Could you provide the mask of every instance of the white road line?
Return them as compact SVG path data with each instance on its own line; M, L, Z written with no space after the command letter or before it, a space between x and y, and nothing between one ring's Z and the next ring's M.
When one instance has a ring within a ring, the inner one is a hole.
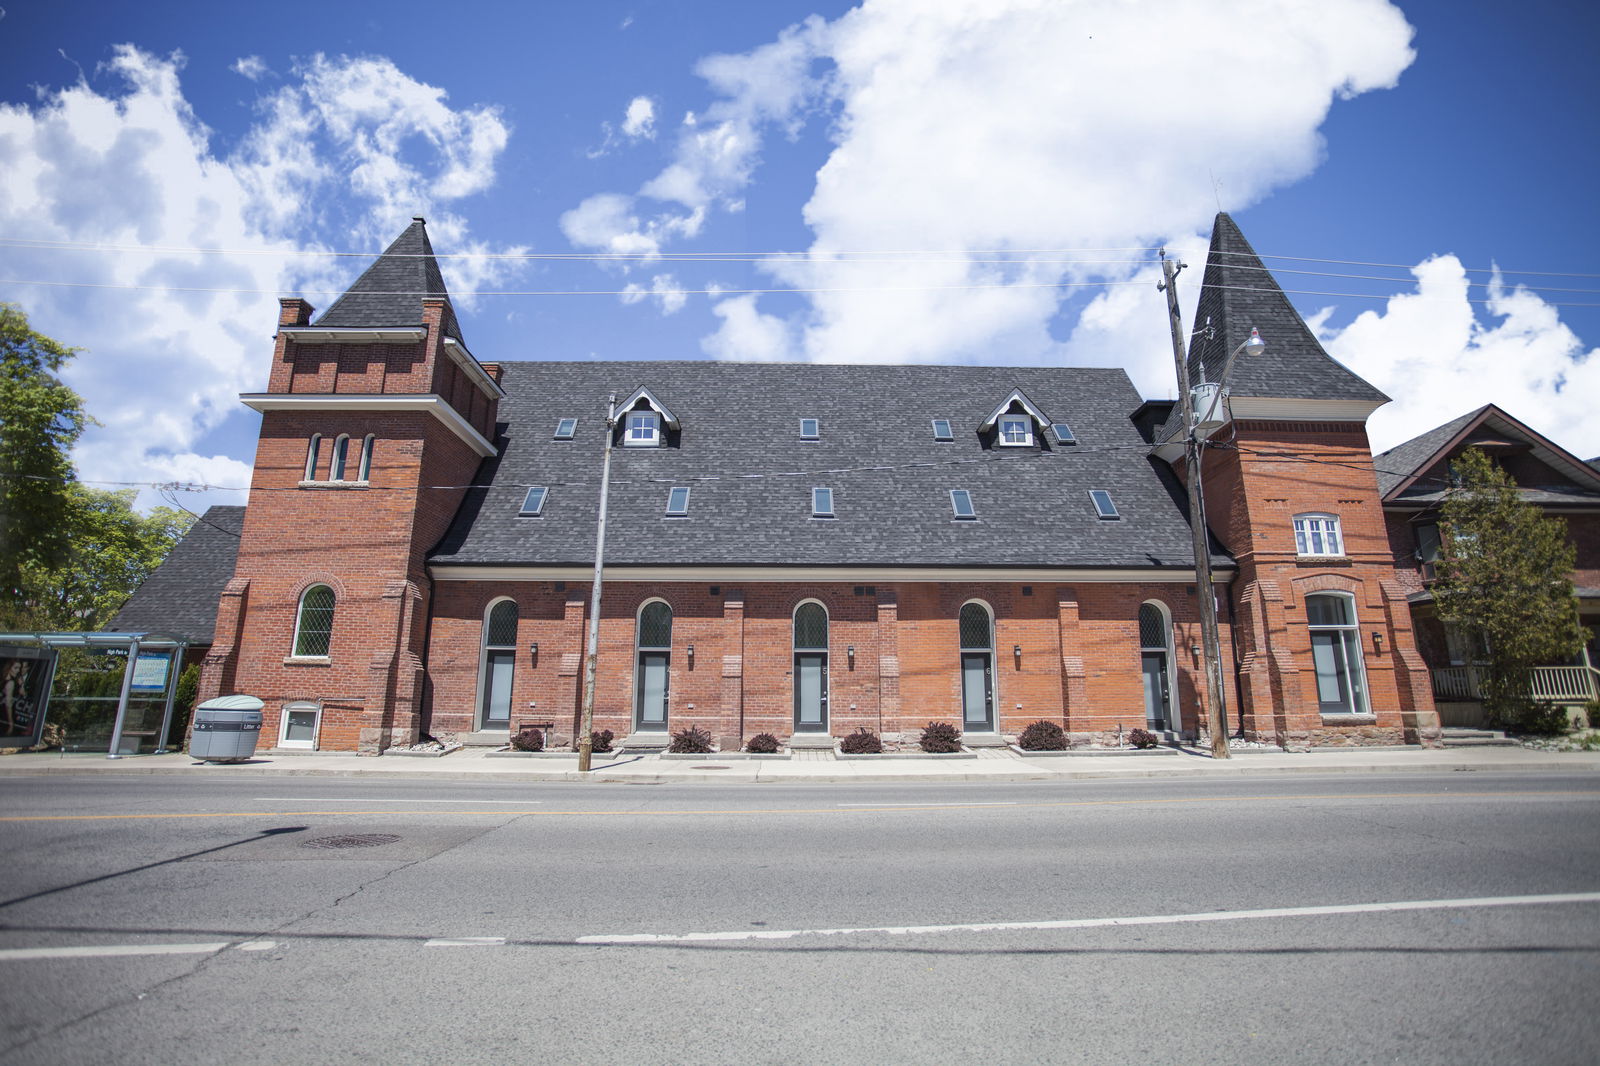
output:
M955 808L1012 806L1017 805L1016 801L984 802L966 802L954 801L942 803L901 803L886 801L875 803L838 803L837 807L850 808L892 809L925 807L946 809Z
M92 958L128 956L214 953L229 947L229 942L213 942L209 943L85 946L42 948L0 949L0 961L66 958Z
M1124 926L1180 924L1270 918L1284 918L1413 911L1600 902L1600 892L1414 901L1157 915L1025 922L1000 922L921 926L833 928L778 930L746 930L677 934L643 934L593 935L577 937L576 944L624 944L791 939L806 936L838 936L868 934L915 935L961 932L1056 930Z
M291 798L275 797L254 797L255 802L318 803L424 803L494 804L539 805L545 801L521 800L426 799L418 798L371 798L367 797L351 798L317 797L306 798L302 797Z
M459 947L500 946L506 943L506 937L458 937L454 938L434 938L425 942L424 947Z
M249 952L271 950L277 947L277 942L269 940L252 940L238 945L238 950Z

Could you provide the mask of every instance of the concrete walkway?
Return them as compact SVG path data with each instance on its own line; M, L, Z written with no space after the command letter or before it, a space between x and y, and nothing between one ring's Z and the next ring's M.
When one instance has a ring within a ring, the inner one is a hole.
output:
M28 753L0 757L0 776L185 774L197 777L338 776L464 780L648 783L693 782L765 783L1025 781L1070 779L1211 778L1264 773L1356 773L1600 771L1600 752L1557 753L1513 747L1454 749L1347 749L1310 752L1247 751L1223 762L1191 749L1162 749L1152 753L1090 753L1022 756L1008 749L984 749L964 757L902 756L875 759L837 758L830 752L805 752L789 760L708 755L689 758L651 754L595 755L590 773L579 774L575 753L512 758L466 747L441 757L263 753L245 764L200 764L186 754L130 756L113 760L97 754Z

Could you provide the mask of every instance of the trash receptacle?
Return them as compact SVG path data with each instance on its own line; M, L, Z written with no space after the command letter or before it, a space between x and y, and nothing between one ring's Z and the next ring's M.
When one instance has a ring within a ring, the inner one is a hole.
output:
M204 702L196 708L190 751L191 757L209 762L239 762L250 758L254 754L262 724L263 702L257 698L242 694L221 697Z

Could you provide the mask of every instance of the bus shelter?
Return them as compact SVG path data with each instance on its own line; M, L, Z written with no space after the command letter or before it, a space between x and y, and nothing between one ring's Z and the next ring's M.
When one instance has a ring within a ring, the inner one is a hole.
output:
M160 754L168 752L175 697L188 637L150 632L37 632L0 634L0 730L12 729L0 742L20 746L39 745L48 721L61 728L63 752L104 750L110 760L133 754Z

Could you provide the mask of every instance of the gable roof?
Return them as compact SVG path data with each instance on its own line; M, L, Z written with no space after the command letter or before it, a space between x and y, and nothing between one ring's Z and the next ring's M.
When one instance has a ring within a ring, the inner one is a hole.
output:
M674 413L652 393L648 387L639 387L616 407L618 415L634 409L641 401L659 414L665 425L672 429L681 429L681 423Z
M1445 485L1426 476L1474 442L1491 435L1527 443L1533 456L1570 482L1565 485L1518 485L1520 495L1531 502L1551 504L1600 502L1600 472L1491 403L1487 404L1373 457L1383 503L1432 503L1442 498Z
M1032 419L1041 426L1049 426L1053 421L1036 406L1020 388L1012 390L1009 396L996 407L983 421L979 426L979 432L986 432L994 427L1002 415L1008 412L1013 405L1018 405Z
M422 219L417 217L314 324L319 327L364 328L423 325L423 297L442 298L447 301L444 333L458 340L462 339L445 284Z
M186 637L195 644L212 643L219 599L225 585L233 577L246 507L217 505L208 509L173 547L163 562L138 588L106 627L119 632L161 632Z
M1152 460L1129 416L1141 400L1121 369L722 363L696 362L503 362L500 455L484 463L445 537L429 556L437 571L456 566L592 566L604 434L599 427L607 393L633 389L641 382L672 405L685 427L676 447L614 451L606 546L608 566L813 567L1120 568L1193 570L1192 550L1181 486L1166 465ZM951 442L935 442L929 428L934 418L974 427L987 409L987 398L1018 387L1075 428L1079 444L1072 448L989 449L976 431L963 431ZM542 518L518 518L521 500L535 484L551 487ZM1091 489L1110 489L1123 520L1098 520L1088 494ZM813 487L833 488L836 520L810 517ZM676 485L693 488L687 518L666 518L668 491ZM954 520L949 490L970 489L978 520ZM579 440L552 441L547 427L563 416L581 418ZM798 440L798 419L818 418L826 429L818 442ZM1217 549L1214 565L1232 569L1232 561Z

